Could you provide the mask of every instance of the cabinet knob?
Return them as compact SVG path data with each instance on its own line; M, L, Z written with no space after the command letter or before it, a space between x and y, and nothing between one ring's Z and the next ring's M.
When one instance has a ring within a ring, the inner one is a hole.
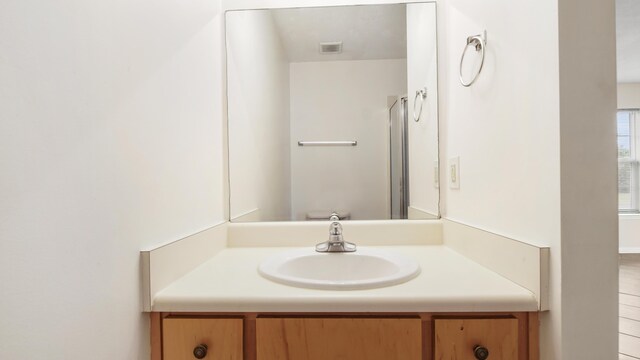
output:
M489 354L489 352L487 348L483 346L479 345L476 345L474 348L474 355L477 360L485 360L488 358Z
M208 348L206 344L201 344L197 346L196 346L193 351L193 354L196 359L202 359L206 357Z

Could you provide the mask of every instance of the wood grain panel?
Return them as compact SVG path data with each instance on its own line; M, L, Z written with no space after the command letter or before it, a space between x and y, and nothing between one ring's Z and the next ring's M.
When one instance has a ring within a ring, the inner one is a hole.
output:
M640 307L640 296L620 293L619 296L619 303L622 304L631 306Z
M225 360L243 360L243 319L205 318L164 318L163 323L163 360L194 360L193 349L200 344L205 344L208 348L208 353L206 359Z
M640 308L627 305L619 304L619 316L625 318L636 320L636 321L640 321Z
M375 318L258 318L256 322L257 346L257 360L420 360L422 356L421 319L417 318L387 319Z
M622 354L619 354L619 360L637 360L638 358L633 357Z
M527 344L529 349L528 354L528 360L540 360L540 347L539 340L540 328L539 313L535 312L530 312L528 319L528 342ZM521 342L519 346L523 346Z
M636 358L640 358L640 338L635 337L624 334L619 334L619 353Z
M494 360L511 360L518 359L518 319L435 319L435 360L461 360L474 359L473 350L476 345L482 345L489 350L489 359Z
M640 280L640 275L637 270L640 270L640 266L627 266L621 265L619 269L620 275L631 280Z
M150 315L150 340L151 360L162 360L162 331L161 324L162 322L161 313L157 312L151 312Z
M633 336L640 337L640 321L633 320L625 318L619 318L619 332L624 334Z
M619 280L619 301L620 307L619 312L620 316L619 321L619 343L620 349L619 360L640 359L640 338L636 336L640 335L640 303L640 255L636 254L624 254L620 257Z
M627 277L626 278L624 274L620 274L619 285L619 292L622 293L632 295L636 295L636 296L640 295L640 280ZM636 271L640 271L640 268L639 270Z

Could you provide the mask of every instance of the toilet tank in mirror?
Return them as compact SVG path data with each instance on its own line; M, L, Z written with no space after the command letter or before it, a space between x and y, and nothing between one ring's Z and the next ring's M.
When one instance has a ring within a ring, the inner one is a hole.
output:
M230 10L225 13L226 34L227 93L230 218L233 222L269 221L326 221L333 213L343 220L431 219L439 218L438 159L438 107L435 3L400 4L313 7L248 10Z

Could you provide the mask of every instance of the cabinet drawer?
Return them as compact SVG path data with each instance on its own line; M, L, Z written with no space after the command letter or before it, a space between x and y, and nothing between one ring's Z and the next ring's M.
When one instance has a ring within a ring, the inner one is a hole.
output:
M203 345L206 346L206 355L202 359L211 360L243 360L243 319L197 318L165 318L162 325L163 351L163 360L193 360L198 358L194 355L194 350L200 346L199 351L203 355Z
M360 359L373 360L420 360L422 356L421 320L416 318L258 318L256 324L256 332L257 360L356 360Z
M518 359L518 320L513 318L503 318L499 319L435 319L435 360L461 360L484 359L483 355L477 356L473 352L476 347L482 347L488 350L490 360L513 360Z

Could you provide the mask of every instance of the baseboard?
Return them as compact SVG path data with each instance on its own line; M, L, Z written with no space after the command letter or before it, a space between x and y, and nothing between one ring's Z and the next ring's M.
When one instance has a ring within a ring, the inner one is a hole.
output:
M640 247L620 247L619 249L619 253L622 254L640 254Z

